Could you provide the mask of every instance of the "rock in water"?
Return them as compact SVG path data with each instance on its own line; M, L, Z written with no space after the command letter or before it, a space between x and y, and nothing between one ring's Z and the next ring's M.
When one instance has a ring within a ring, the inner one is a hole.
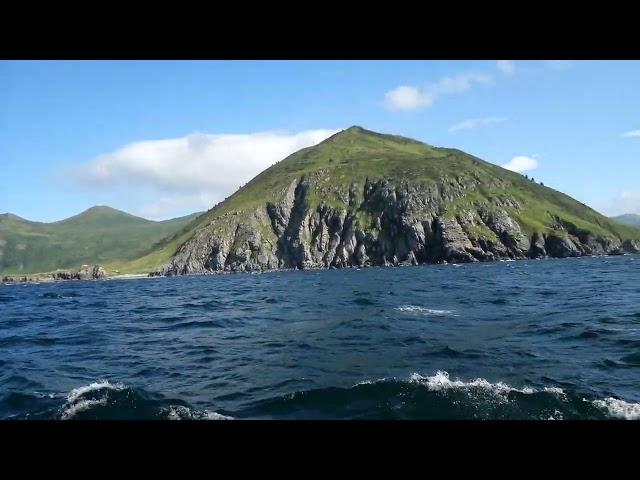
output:
M207 213L166 265L152 275L176 275L196 273L261 271L277 269L340 268L357 266L471 262L501 259L516 259L608 254L640 251L640 230L617 224L566 195L528 180L522 176L457 150L433 147L407 138L370 132L359 127L351 127L314 146L297 152L263 172L233 195Z

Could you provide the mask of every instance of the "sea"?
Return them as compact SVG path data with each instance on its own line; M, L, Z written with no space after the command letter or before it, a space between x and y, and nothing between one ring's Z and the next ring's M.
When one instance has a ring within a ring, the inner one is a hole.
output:
M532 419L544 421L586 419L640 420L640 255L479 263L304 271L0 285L0 419L98 420L125 419L238 421L248 419Z

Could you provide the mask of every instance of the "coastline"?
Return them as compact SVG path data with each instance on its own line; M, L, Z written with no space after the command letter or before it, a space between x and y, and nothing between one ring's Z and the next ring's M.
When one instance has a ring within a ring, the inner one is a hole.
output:
M15 275L0 276L0 284L5 286L50 283L63 283L77 281L98 281L131 280L149 278L164 278L221 275L248 274L252 275L287 272L345 270L359 270L373 268L395 268L425 266L440 266L445 265L456 266L476 264L487 264L529 261L559 260L589 258L633 256L640 256L639 253L624 252L626 253L591 255L582 255L563 257L509 258L471 262L451 262L443 261L432 263L424 263L414 264L403 262L396 265L389 264L337 267L316 267L260 270L252 271L238 271L226 270L210 271L177 275L160 275L155 272L111 275L100 278L64 279L55 279L51 277L51 273L43 274ZM8 278L20 279L17 281L4 281Z

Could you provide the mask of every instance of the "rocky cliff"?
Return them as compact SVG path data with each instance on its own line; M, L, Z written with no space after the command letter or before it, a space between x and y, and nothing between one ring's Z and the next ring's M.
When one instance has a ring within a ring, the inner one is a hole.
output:
M447 262L471 262L496 260L612 254L640 251L640 231L617 226L601 215L567 196L457 150L439 149L401 137L382 135L353 126L317 146L294 154L257 177L231 197L208 212L206 220L155 275L178 275L194 273L260 271L276 269L298 269Z

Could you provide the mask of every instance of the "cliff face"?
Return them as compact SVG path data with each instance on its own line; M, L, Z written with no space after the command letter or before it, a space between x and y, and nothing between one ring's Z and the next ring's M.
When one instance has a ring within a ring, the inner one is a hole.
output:
M345 154L339 166L333 166L333 157L326 163L319 163L313 152L281 161L271 176L259 176L243 190L208 213L209 218L155 275L174 275L228 271L235 272L280 269L298 269L447 262L463 262L608 254L640 251L640 241L608 229L609 224L601 223L600 215L570 198L474 158L435 157L448 168L447 160L456 164L454 169L442 168L440 174L428 177L386 170L363 168L359 165L344 172L353 154ZM348 129L350 142L339 136L329 140L333 155L344 144L344 149L354 151L354 138L374 132ZM393 152L397 137L381 136L386 143L382 152L356 151L362 156ZM288 178L282 188L261 192L277 174ZM536 189L550 190L551 200L536 201ZM562 205L540 208L553 200L555 194ZM418 167L429 164L429 157L416 159ZM316 168L309 168L310 158L314 159Z
M408 183L396 188L384 180L366 183L360 187L354 184L349 192L349 199L342 208L321 203L312 209L309 201L310 180L304 178L291 184L283 200L246 212L231 212L217 219L181 247L170 263L158 272L163 275L174 275L223 271L260 271L273 269L314 268L431 263L443 261L458 262L608 254L640 251L640 241L624 242L617 238L597 236L558 221L556 232L527 235L499 202L490 208L482 207L465 210L450 216L443 213L443 204L464 194L468 186L440 185L424 191ZM518 210L518 205L508 204L509 208Z

